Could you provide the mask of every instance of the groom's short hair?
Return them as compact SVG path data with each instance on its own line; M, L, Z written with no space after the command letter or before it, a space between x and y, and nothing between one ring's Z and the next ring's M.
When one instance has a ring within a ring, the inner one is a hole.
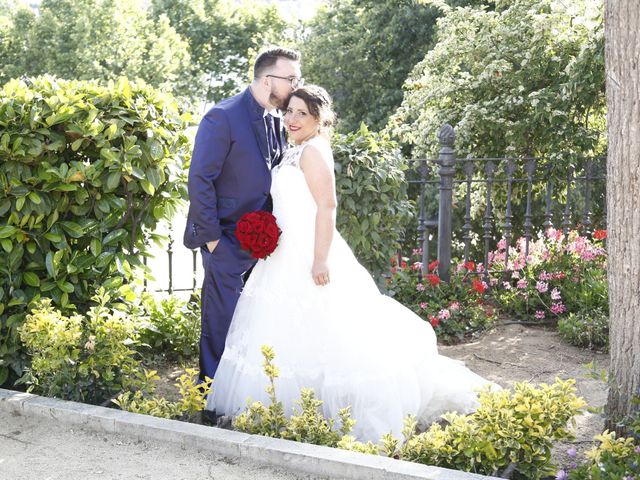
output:
M254 66L254 78L258 78L262 76L265 70L273 66L277 62L278 58L285 58L294 61L300 61L301 55L298 51L291 49L280 47L273 47L261 52L256 59Z

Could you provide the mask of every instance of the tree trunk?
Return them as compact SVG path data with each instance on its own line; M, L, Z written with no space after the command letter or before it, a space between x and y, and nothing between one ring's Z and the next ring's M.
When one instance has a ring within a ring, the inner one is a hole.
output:
M607 408L607 428L624 432L624 422L619 428L615 428L627 415L638 411L638 405L632 402L633 397L640 395L640 3L636 0L605 0L605 44L608 138L607 182L608 238L608 267L610 330L610 387Z

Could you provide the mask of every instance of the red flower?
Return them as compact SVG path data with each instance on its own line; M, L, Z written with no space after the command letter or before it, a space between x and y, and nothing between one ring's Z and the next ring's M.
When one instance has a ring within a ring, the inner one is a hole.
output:
M440 282L441 281L438 275L432 274L427 274L426 277L428 280L431 286L437 286Z
M607 231L605 230L595 230L593 234L593 238L597 240L607 239Z
M430 323L434 328L438 326L440 322L440 320L436 317L432 315L430 315L429 319Z
M401 261L401 264L400 265L402 269L406 269L407 267L407 263L405 261Z
M484 294L486 290L487 287L486 287L485 283L476 278L472 280L472 289L476 291L476 292L480 294Z
M271 213L264 211L256 211L245 214L241 217L237 223L235 234L239 241L241 248L248 251L253 258L265 258L275 250L281 232L278 227L275 218Z
M472 261L468 261L463 264L464 268L469 271L474 271L476 267L474 262Z
M428 271L432 272L436 270L437 269L439 264L438 260L435 260L429 264L428 267Z

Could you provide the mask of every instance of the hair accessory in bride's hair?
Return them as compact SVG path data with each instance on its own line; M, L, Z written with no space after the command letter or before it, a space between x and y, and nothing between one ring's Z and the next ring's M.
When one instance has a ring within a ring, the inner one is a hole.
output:
M241 217L237 223L235 235L239 239L241 248L248 251L253 258L262 259L266 258L274 251L277 246L281 232L277 224L275 216L268 212L264 211L255 211L246 214Z

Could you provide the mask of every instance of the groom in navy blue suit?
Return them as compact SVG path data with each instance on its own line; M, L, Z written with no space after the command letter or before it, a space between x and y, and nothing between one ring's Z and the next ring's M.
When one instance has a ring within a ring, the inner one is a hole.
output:
M286 144L280 111L292 90L301 84L300 53L282 48L271 48L258 56L254 66L254 78L249 87L239 94L222 101L209 110L200 123L195 141L188 178L188 187L190 203L184 239L185 246L192 249L201 248L204 271L204 279L202 289L202 330L200 342L200 380L206 376L213 378L224 349L227 334L244 281L243 277L257 261L240 247L234 233L237 221L243 214L258 210L271 210L270 188L271 184L270 169L278 162Z

